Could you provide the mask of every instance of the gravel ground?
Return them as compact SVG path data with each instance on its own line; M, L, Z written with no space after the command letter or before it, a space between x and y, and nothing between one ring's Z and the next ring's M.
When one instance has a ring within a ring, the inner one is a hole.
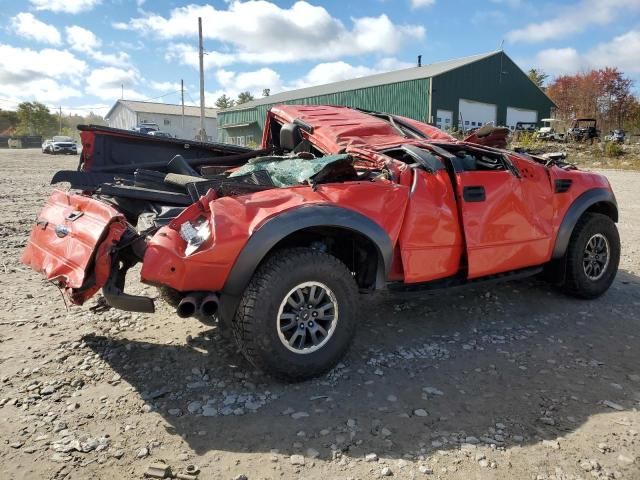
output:
M0 217L0 462L4 478L139 479L151 463L163 460L178 474L190 464L198 465L200 479L365 479L382 477L464 479L541 479L640 478L640 260L640 173L607 171L620 204L623 253L620 272L611 290L598 301L579 301L555 292L538 279L416 296L381 295L363 298L361 326L356 342L342 364L325 377L298 385L282 385L255 371L212 329L192 319L181 320L163 303L155 315L130 314L106 309L96 301L67 310L57 289L21 265L18 260L35 216L52 187L47 184L54 170L75 168L77 157L47 157L36 150L0 151ZM155 290L132 281L132 290L155 295Z

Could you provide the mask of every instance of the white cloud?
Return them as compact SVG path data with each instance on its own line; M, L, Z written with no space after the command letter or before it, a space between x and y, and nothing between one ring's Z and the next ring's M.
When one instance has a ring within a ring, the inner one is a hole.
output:
M114 28L135 31L165 40L187 37L192 38L197 28L197 17L203 17L203 37L226 43L230 51L218 52L208 52L208 65L220 67L236 62L253 63L279 63L313 59L331 59L343 56L373 53L396 53L408 40L421 40L425 34L424 26L394 24L387 16L351 18L352 27L348 28L342 21L331 16L324 7L312 5L305 1L297 1L289 8L284 8L265 0L231 1L227 5L227 9L217 9L211 5L189 5L173 9L167 17L156 14L149 14L133 19L126 23L115 23ZM193 55L194 49L183 43L169 46L167 57L188 65L194 65Z
M416 8L427 7L433 6L435 4L435 0L411 0L411 4L412 8Z
M44 78L77 79L83 75L87 68L87 64L69 52L48 48L38 51L27 48L20 48L0 43L0 56L3 60L0 64L0 84L25 82L25 84L35 80L39 80Z
M277 72L270 68L265 67L255 71L243 72L238 73L221 69L216 72L216 78L220 86L220 90L234 98L238 93L248 91L256 97L261 96L263 89L268 88L273 93L283 90L283 83L281 77Z
M288 88L302 88L329 83L381 73L389 71L412 67L414 64L399 61L393 58L386 58L379 61L375 66L371 67L360 65L355 66L343 61L321 63L313 67L307 74L293 82Z
M321 63L315 66L304 76L294 82L295 88L301 88L340 81L370 75L376 73L375 69L364 66L355 66L343 61Z
M11 28L16 34L22 37L40 42L56 45L61 44L61 35L57 28L52 25L47 24L37 19L33 14L22 12L11 18Z
M640 10L640 0L581 0L576 4L555 9L556 15L548 20L536 23L531 23L523 28L509 31L506 38L511 42L523 42L532 43L567 37L585 30L592 25L607 25L619 16L627 14L629 10L633 11Z
M78 51L87 53L101 46L101 42L94 33L89 30L79 26L73 25L65 28L67 42L70 44L71 48Z
M130 58L128 54L124 52L120 52L116 54L108 54L98 50L102 45L102 41L91 31L79 26L74 25L65 28L67 42L73 50L84 53L91 58L101 63L116 66L129 66L130 62Z
M15 84L3 85L3 95L12 99L45 101L58 102L58 101L81 96L81 92L77 89L69 85L62 84L50 78L45 78L32 81L27 84L17 85Z
M111 66L92 70L86 79L86 83L85 92L104 100L115 100L121 97L124 86L124 97L128 99L141 99L145 97L134 89L140 82L140 74L134 68L124 69Z
M101 3L101 0L30 0L30 2L36 10L46 10L58 13L66 13L75 14L88 11L92 9L97 5Z
M352 65L344 61L328 62L318 64L301 77L290 82L285 82L277 72L270 68L265 67L254 71L242 72L236 72L224 69L218 69L214 75L220 88L213 92L208 92L206 98L213 101L224 93L233 98L243 91L250 91L256 98L261 97L264 89L268 88L272 94L287 90L302 88L365 76L388 71L411 67L413 64L399 61L394 58L383 58L372 67L360 65Z
M631 30L606 42L601 43L584 53L579 52L572 47L547 49L540 51L534 58L524 62L536 68L540 68L553 75L572 74L586 69L595 68L616 67L627 74L640 74L640 64L638 60L640 56L640 30Z
M47 48L39 51L26 48L20 48L0 43L0 80L3 96L12 99L22 100L33 99L43 101L56 101L81 95L77 88L87 68L87 64L69 52Z
M146 83L154 90L160 92L175 92L180 90L181 84L177 82L170 82L166 81L162 82L154 81L150 81Z
M602 67L606 66L617 67L625 73L640 73L640 30L632 30L628 32L616 37L610 41L598 45L587 54L587 58L594 64Z
M531 63L537 68L540 68L550 74L556 74L575 73L583 69L585 66L583 59L576 49L569 47L565 48L553 48L543 50L537 53Z

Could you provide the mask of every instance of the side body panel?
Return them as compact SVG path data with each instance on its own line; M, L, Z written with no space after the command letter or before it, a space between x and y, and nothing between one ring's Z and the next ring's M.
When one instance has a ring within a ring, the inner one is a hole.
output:
M423 282L454 275L459 269L464 246L455 197L455 193L449 177L445 170L440 170L432 174L420 169L413 169L414 178L404 222L399 241L405 283Z
M236 260L250 237L271 219L292 210L321 205L331 205L354 211L369 218L383 229L389 237L391 245L395 245L401 228L408 195L408 188L389 182L349 182L342 184L319 185L315 192L307 186L269 190L239 197L225 197L209 202L205 197L189 208L168 226L162 228L148 243L141 274L142 280L148 283L166 285L179 291L221 291ZM208 216L212 226L212 238L197 252L189 256L184 255L185 243L179 235L178 229L181 222L201 216Z
M474 278L541 264L548 260L552 243L550 219L554 216L550 207L544 207L544 202L552 203L550 187L533 205L536 188L531 189L527 179L517 177L507 170L500 171L466 171L457 173L458 198L460 199L467 250L468 264L468 278ZM482 188L485 193L485 200L475 201L464 200L466 188ZM536 212L536 207L542 208Z

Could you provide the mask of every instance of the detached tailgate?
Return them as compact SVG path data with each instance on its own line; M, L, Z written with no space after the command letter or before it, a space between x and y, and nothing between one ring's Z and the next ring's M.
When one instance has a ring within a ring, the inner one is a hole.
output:
M81 304L103 286L110 274L112 260L111 255L112 247L120 240L126 229L125 217L111 206L86 196L55 190L38 216L21 259L24 264L41 273L48 279L54 281L64 288L73 303Z

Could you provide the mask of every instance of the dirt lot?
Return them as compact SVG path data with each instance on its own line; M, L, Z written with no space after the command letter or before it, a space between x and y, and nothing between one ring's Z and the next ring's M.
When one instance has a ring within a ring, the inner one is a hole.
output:
M299 385L282 385L252 370L213 330L191 319L179 319L165 304L152 316L105 310L94 302L67 310L57 289L20 265L19 258L35 216L51 188L47 182L55 169L74 168L77 158L44 156L38 151L0 151L0 191L0 463L4 478L140 479L149 464L164 459L177 473L194 463L200 468L199 479L363 479L376 478L517 479L640 478L640 173L608 171L620 204L623 253L620 272L610 292L595 302L577 301L550 290L546 284L533 280L419 296L382 295L363 299L361 328L354 346L342 364L325 377ZM154 294L154 289L134 283L134 290Z

